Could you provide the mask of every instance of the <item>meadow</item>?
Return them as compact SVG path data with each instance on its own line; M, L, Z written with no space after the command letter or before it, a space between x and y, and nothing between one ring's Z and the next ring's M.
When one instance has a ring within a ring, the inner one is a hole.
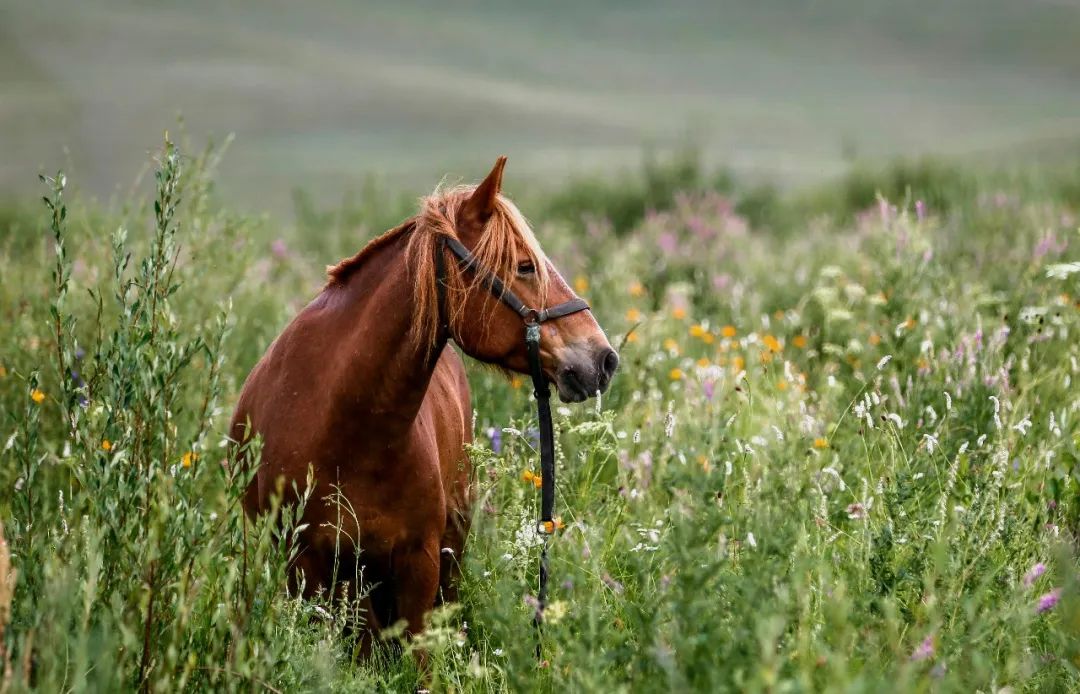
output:
M559 529L550 542L552 594L538 663L532 626L539 538L531 530L539 502L532 404L526 383L469 363L475 410L476 515L464 562L463 601L431 615L431 627L416 644L386 645L371 663L354 659L356 604L289 596L284 538L297 529L295 508L246 524L237 501L247 479L230 461L223 435L242 381L271 339L323 283L323 269L408 214L413 202L372 189L338 210L299 197L295 225L238 213L214 185L220 153L165 146L154 155L154 193L105 206L73 196L64 174L42 178L40 204L14 207L0 216L0 523L0 691L222 690L227 691L583 691L1076 691L1080 684L1080 496L1080 339L1080 177L1074 169L994 173L937 162L902 162L790 193L749 185L685 157L651 163L632 177L570 181L557 189L515 195L548 252L596 313L623 357L613 388L599 401L556 409ZM419 645L431 653L430 681L422 681L409 651Z

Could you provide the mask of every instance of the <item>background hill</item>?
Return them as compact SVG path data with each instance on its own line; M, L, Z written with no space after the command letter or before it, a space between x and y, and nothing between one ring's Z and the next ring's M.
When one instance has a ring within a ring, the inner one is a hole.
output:
M600 173L638 163L644 146L662 150L690 143L708 163L779 182L810 181L842 171L848 161L922 154L1011 156L1015 151L1073 152L1080 132L1080 2L977 0L848 3L837 0L646 3L609 2L402 2L388 3L247 1L130 3L114 0L2 2L0 22L0 197L35 190L34 171L65 165L94 195L126 190L165 128L181 114L195 139L238 133L219 178L223 189L251 209L288 209L287 191L300 186L333 201L375 172L390 185L425 191L443 172L475 178L497 153L510 153L515 175L553 181L569 173Z

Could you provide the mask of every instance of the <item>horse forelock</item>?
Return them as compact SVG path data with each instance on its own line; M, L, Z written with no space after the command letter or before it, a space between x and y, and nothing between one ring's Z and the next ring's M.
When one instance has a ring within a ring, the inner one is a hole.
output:
M418 214L369 242L359 253L328 268L328 287L343 284L363 263L375 251L400 238L408 236L405 253L406 265L414 291L415 315L411 336L428 350L434 346L441 322L435 257L440 237L460 238L457 228L457 215L462 203L475 190L476 186L459 186L444 190L437 190L421 200L421 209ZM544 304L550 278L547 259L526 219L512 201L500 195L496 200L495 209L478 241L471 249L478 266L511 283L523 254L536 268L540 305ZM452 328L460 327L467 318L486 321L486 317L464 315L462 300L455 300L474 288L481 279L480 275L463 273L456 263L446 263L447 293L447 320Z

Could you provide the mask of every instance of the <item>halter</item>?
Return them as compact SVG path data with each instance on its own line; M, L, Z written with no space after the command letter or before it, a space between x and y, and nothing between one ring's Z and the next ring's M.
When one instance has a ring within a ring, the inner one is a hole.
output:
M488 288L492 295L521 316L525 326L525 340L530 373L537 404L540 438L541 484L541 512L537 527L538 534L545 537L542 547L539 568L538 603L533 624L539 629L543 619L548 578L546 536L554 532L553 513L555 490L554 442L550 403L550 388L542 370L540 355L540 327L542 323L589 309L588 303L578 297L549 308L536 309L526 306L500 278L480 266L473 255L454 237L440 236L440 247L436 252L437 286L440 313L443 318L445 328L446 275L443 249L448 248L458 259L460 268L471 272ZM538 641L536 656L540 657L540 646Z

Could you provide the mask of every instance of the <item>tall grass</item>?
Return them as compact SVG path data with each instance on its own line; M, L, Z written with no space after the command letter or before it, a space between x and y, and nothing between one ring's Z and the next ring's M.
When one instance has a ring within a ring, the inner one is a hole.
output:
M1077 575L1080 327L1077 214L1066 185L997 184L974 172L933 170L896 200L867 197L852 179L811 198L743 193L733 182L641 183L656 199L596 203L610 216L588 215L590 197L577 188L535 204L540 238L622 348L623 365L612 390L600 403L557 409L560 530L551 542L552 596L538 664L530 625L539 539L530 531L539 499L527 388L473 368L477 508L465 562L462 603L437 610L418 644L381 648L372 662L355 661L355 604L291 597L286 569L300 509L284 508L254 522L245 520L238 501L249 474L235 466L223 432L243 378L274 335L319 286L327 255L362 221L388 215L394 201L325 218L309 207L300 219L304 237L231 214L210 195L216 152L187 158L168 141L157 156L153 200L119 212L68 202L64 174L44 179L44 213L4 222L0 370L0 690L340 689L732 691L1073 690L1080 686L1080 608ZM408 652L419 645L430 653L431 675L421 679ZM320 219L337 228L329 239L314 239Z

